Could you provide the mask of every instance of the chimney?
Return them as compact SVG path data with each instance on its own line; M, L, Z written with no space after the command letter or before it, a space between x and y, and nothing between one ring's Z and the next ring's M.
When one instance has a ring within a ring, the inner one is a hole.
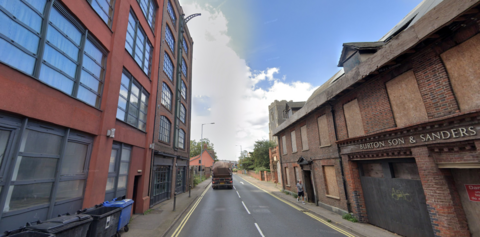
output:
M208 148L207 143L204 143L203 146L203 150L208 150Z

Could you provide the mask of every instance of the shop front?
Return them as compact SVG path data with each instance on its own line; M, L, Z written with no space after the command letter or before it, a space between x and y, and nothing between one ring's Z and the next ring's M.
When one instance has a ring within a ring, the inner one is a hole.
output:
M179 158L177 159L176 168L176 174L175 193L178 194L182 193L186 191L187 172L187 165L188 160Z
M171 180L173 169L172 164L173 166L174 157L169 157L160 155L156 155L153 162L151 184L151 193L150 206L153 206L163 201L170 199L171 193Z

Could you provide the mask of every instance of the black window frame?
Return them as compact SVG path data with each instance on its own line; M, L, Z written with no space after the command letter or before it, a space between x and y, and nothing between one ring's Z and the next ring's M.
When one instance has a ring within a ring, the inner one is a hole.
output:
M173 94L171 89L169 87L164 81L162 87L161 104L170 111L172 110L172 106L173 102L172 103L173 98ZM168 91L169 95L169 100L166 95L166 94L163 93L166 91ZM166 89L168 90L165 90Z
M11 45L34 59L32 73L29 73L6 62L0 60L0 62L24 74L29 76L46 85L59 91L88 105L99 109L101 105L105 79L106 65L108 54L107 50L91 35L87 28L82 25L73 15L68 12L62 4L57 1L46 1L43 14L31 5L23 1L19 1L32 10L42 18L41 28L40 33L29 27L18 19L6 9L0 6L0 11L2 12L13 21L25 29L36 35L39 39L36 53L31 52L7 36L0 33L0 39L4 40ZM74 76L69 75L45 60L45 50L47 46L51 47L55 51L70 60L76 65ZM61 35L62 35L78 49L77 59L72 58L52 43L47 40L49 26L56 30ZM81 36L79 45L70 37L51 22L50 14L53 8L80 32ZM59 87L56 87L47 83L40 78L41 69L49 68L64 77L63 80L69 80L73 83L70 94L64 91ZM87 85L81 82L82 69L99 81L99 85L98 92ZM102 69L98 77L86 69L83 61L85 55L89 58ZM98 50L102 53L102 58L101 62L97 62L92 56L85 52L85 46L87 40ZM83 88L97 96L96 100L94 105L78 97L80 87Z
M165 116L161 116L160 122L159 133L159 140L165 143L170 143L171 131L171 125L172 125L169 119Z
M185 36L184 36L182 44L183 44L183 48L185 49L183 49L186 55L188 56L188 52L189 48L187 42L185 38Z
M176 41L174 36L168 24L166 24L165 33L165 42L167 43L168 47L171 51L174 56L175 54L175 45Z
M185 83L182 79L181 90L181 95L184 100L188 99L187 98L187 88Z
M155 28L155 20L156 14L158 10L158 6L155 1L151 0L137 0L138 5L139 5L144 16L152 32L154 32ZM150 6L152 6L153 4L153 12L151 25L150 23L147 16L150 14L150 10L151 10ZM144 4L140 3L144 1L148 1L149 6L146 6L148 10L148 12L145 12L144 8L141 6Z
M182 57L182 73L185 78L187 78L188 72L188 67L187 67L185 59Z
M174 77L174 73L175 67L172 60L166 51L165 50L164 54L163 72L164 72L170 80L171 81L173 82ZM169 68L171 68L171 73L169 69Z
M179 118L181 122L185 124L186 120L186 113L187 115L186 107L182 104L180 104L179 114Z
M130 173L130 168L132 161L133 146L118 142L114 142L111 151L116 150L115 164L113 173L108 170L108 176L106 189L108 185L108 178L114 178L113 189L105 191L105 201L110 201L114 198L121 196L127 195L129 177ZM126 162L122 160L122 155L125 150L130 150L130 155L129 160L130 161ZM119 188L118 186L120 177L124 177L122 176L126 176L126 183L124 188ZM127 174L122 174L120 169L122 163L128 163L127 168Z
M115 10L115 6L116 0L87 0L87 1L92 8L95 12L110 29L111 29L113 23L113 19ZM93 3L94 1L98 3L97 4L100 8L104 14L106 14L110 21L109 22L105 22L105 21L102 17L97 11L93 5ZM110 13L107 13L103 8L99 2L100 1L107 1L108 4L110 9L109 8ZM111 16L110 14L111 12Z
M177 147L184 150L185 148L185 142L186 134L184 130L183 129L179 129L178 136ZM182 137L183 135L183 139Z
M117 119L130 125L141 131L146 132L146 125L148 113L148 102L150 95L146 89L135 79L131 73L130 74L125 68L122 72L123 76L124 74L129 80L129 84L127 88L126 87L128 94L126 99L121 93L120 92L117 107L117 113L116 117ZM137 104L139 106L131 105L132 85L135 85L139 90L138 100ZM126 100L126 108L124 109L120 107L120 97ZM129 115L137 119L136 124L130 123L128 119ZM124 118L122 119L118 117L118 111L119 109L124 112ZM130 112L130 106L134 106L133 107L138 110L136 114ZM145 120L141 120L140 117L141 113L145 114ZM143 112L141 108L142 103L145 104L145 112ZM142 122L145 126L145 129L142 129L139 127ZM145 103L142 102L142 98L144 95L146 96ZM126 86L121 81L120 89Z
M133 30L134 30L132 38L133 38L133 45L131 45L126 38L125 45L125 49L130 55L146 76L150 79L152 69L153 47L148 37L140 23L136 15L132 9L130 9L129 18L131 15L135 22L135 26L133 26ZM141 63L137 61L136 53L137 47L137 36L139 33L143 35L144 39L143 50L142 56ZM147 45L149 47L148 64L149 65L145 65L145 64ZM128 35L132 35L128 28L126 33L128 38ZM127 44L131 46L132 52L127 49ZM145 72L145 66L148 68L148 72ZM130 24L130 20L129 22L126 24Z
M176 16L175 11L170 1L171 0L167 0L167 11L174 26L175 25L176 27L176 20L177 20Z

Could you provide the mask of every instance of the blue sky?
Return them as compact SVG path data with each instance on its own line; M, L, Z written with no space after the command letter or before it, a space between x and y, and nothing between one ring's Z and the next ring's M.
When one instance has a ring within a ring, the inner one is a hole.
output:
M320 0L298 1L277 0L273 1L261 0L180 0L186 15L201 12L202 16L194 19L188 23L194 42L193 77L192 139L199 140L201 123L216 122L204 131L204 137L208 137L214 144L220 159L237 159L240 150L234 145L242 145L244 149L251 151L254 141L268 138L268 105L276 99L280 100L284 99L297 101L306 100L314 90L339 70L337 66L343 43L348 42L377 41L415 7L422 0Z

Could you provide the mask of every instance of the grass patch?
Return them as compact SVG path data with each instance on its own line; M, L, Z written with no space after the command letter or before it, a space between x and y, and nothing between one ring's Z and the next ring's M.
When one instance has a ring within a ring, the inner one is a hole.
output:
M142 214L145 215L149 214L152 210L153 209L149 209L147 210Z
M204 181L206 179L205 176L196 175L195 177L194 175L194 186L196 186L200 183Z
M299 196L296 194L292 194L293 197L296 198Z
M331 222L331 220L329 219L327 219L327 222Z
M353 222L358 222L358 221L352 214L348 213L346 215L345 213L342 217L343 219Z

